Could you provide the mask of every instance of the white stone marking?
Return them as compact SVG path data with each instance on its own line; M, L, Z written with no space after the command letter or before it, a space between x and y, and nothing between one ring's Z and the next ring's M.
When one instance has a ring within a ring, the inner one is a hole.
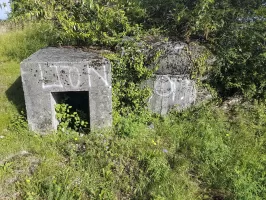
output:
M22 76L27 74L27 72L26 72L21 69L21 77L24 77Z
M45 84L44 76L43 73L41 65L39 63L39 67L42 83L42 87L43 89L47 89L57 87L63 88L63 86L60 80L60 78L58 70L58 66L54 66L56 72L57 78L58 76L58 81L52 84Z
M88 73L89 83L89 87L91 87L91 80L90 76L91 76L90 72L92 71L93 72L100 78L101 78L101 79L104 83L106 87L109 87L110 86L108 82L107 74L106 70L106 66L104 64L103 68L104 68L103 72L104 70L104 77L98 73L95 69L90 67L91 66L87 66Z
M175 87L174 83L173 83L167 75L163 75L159 77L159 79L163 79L166 78L170 84L170 88L171 88L170 92L166 91L166 94L163 90L163 93L159 93L158 89L157 91L158 83L158 79L155 81L154 90L157 95L163 97L167 97L171 95L174 91L173 92L173 87Z
M91 88L91 84L90 73L90 68L87 64L87 67L88 79L89 88Z
M182 50L184 47L184 45L180 46L177 46L173 49L178 50Z
M176 91L176 83L172 81L171 82L171 89L173 92L172 99L173 103L175 101Z
M75 68L70 68L69 73L69 80L72 87L77 88L78 88L78 87L80 84L80 75L79 77L80 74L78 68L74 67ZM74 85L72 80L71 73L74 69L75 70L78 78L76 85Z

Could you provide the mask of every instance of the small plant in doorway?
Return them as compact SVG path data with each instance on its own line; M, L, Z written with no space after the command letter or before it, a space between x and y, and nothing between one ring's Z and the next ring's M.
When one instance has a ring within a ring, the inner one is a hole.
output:
M73 107L67 104L63 103L61 104L57 104L55 105L56 117L59 123L57 128L59 131L66 132L66 133L72 131L79 132L83 132L83 133L88 130L88 122L86 121L84 116L85 116L84 112L79 110L74 110L71 108Z

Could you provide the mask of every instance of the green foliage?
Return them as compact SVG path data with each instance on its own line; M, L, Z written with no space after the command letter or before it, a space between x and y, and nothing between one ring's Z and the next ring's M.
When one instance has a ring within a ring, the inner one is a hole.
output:
M224 96L236 93L243 95L248 98L265 99L265 83L266 75L265 70L266 50L265 46L266 38L265 20L255 19L245 24L237 24L233 27L229 27L228 30L223 33L223 37L215 42L215 46L213 50L217 56L217 65L220 67L216 69L213 78L213 82L219 90L220 93Z
M131 114L140 114L146 113L147 105L147 101L151 94L150 88L143 85L143 82L152 76L157 67L156 65L152 68L147 67L152 63L156 63L156 62L160 54L159 50L152 56L148 55L147 50L153 48L147 44L136 39L136 42L133 38L129 38L131 39L122 42L118 45L119 51L115 54L110 54L104 55L111 60L112 64L112 70L113 74L112 78L113 98L113 103L115 123L116 125L120 115L121 116L126 116L130 117ZM143 118L140 117L140 119L145 119Z
M9 125L9 129L13 131L20 131L24 129L27 129L28 126L26 118L26 115L22 110L21 114L18 114L13 116Z
M216 16L220 15L220 13L214 13L220 10L215 6L221 4L220 2L213 0L192 0L188 1L178 0L169 0L165 1L159 0L148 0L146 1L140 1L143 8L147 9L148 20L143 23L152 26L161 27L164 31L174 36L185 38L189 40L191 36L203 37L208 38L209 33L213 32L223 25L221 22L221 18Z
M202 38L209 39L216 38L219 32L223 32L231 25L242 19L254 16L254 12L256 9L265 7L263 0L248 1L243 2L230 0L216 1L218 0L191 0L187 1L181 0L169 0L165 1L159 0L147 0L145 1L140 1L140 6L146 10L147 14L147 19L143 23L151 27L157 26L174 36L182 37L188 40L191 38Z
M210 70L211 66L208 63L208 59L212 58L211 57L211 52L207 49L201 49L201 51L199 55L192 55L194 54L190 51L188 51L188 54L192 63L193 63L193 67L191 71L191 75L190 77L194 80L196 80L198 84L199 84L203 83L200 81L205 77L209 75ZM190 43L190 46L193 48L194 45L198 45L195 43Z
M72 129L75 131L79 132L88 127L88 122L81 116L84 116L84 114L82 114L82 111L72 111L72 106L63 103L61 104L56 104L55 106L56 118L59 122L58 127L57 127L59 131L66 132L70 131Z

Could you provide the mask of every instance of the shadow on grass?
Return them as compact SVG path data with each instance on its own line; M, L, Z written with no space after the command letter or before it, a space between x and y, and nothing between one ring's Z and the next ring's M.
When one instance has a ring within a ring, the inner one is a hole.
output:
M13 103L15 105L18 112L24 111L25 113L26 109L24 95L23 91L22 84L21 76L19 76L16 80L6 91L6 95L9 101Z

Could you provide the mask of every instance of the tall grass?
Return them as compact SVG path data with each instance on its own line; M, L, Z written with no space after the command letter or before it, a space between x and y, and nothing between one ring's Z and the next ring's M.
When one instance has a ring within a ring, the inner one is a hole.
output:
M151 122L154 127L144 125L136 127L134 122L130 121L135 128L131 130L131 134L125 136L115 129L111 131L95 132L82 136L75 133L66 135L57 133L44 136L40 136L30 133L26 129L12 124L8 134L1 142L8 144L5 149L1 148L0 151L4 152L11 148L23 149L29 152L33 159L38 160L35 171L31 174L24 172L16 183L16 188L24 199L172 199L265 199L266 190L265 185L265 163L266 159L265 152L265 104L259 104L246 107L237 106L229 113L213 106L192 109L183 113L174 113L166 118L154 118ZM6 168L1 168L0 174L5 177L9 168L9 173L14 173L15 165L19 159L15 159L5 163ZM25 161L23 168L30 168L33 161Z
M6 24L8 31L0 35L0 54L2 58L5 57L15 61L21 61L39 49L47 46L51 44L55 43L53 35L53 26L49 24L39 23L28 23L30 24L18 25Z

